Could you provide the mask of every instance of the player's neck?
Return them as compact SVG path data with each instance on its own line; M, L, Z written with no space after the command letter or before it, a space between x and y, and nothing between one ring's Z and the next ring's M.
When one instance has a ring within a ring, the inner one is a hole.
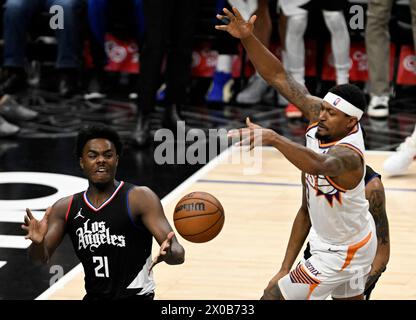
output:
M89 186L87 190L87 195L90 200L94 202L99 202L104 199L108 198L116 189L119 186L120 182L115 180L113 180L106 184L95 184L91 182L89 182Z
M346 137L349 133L349 130L348 132L339 134L335 136L322 136L316 135L316 139L317 137L321 142L321 143L325 144L332 143L336 142Z

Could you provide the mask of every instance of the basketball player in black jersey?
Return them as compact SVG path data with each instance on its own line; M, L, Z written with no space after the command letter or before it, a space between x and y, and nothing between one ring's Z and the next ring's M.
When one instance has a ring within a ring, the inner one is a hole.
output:
M84 299L94 300L103 299L153 299L155 286L153 279L152 268L158 263L164 261L169 264L180 264L184 262L184 249L178 242L166 217L159 199L153 191L146 187L138 187L126 182L114 180L122 146L118 134L112 129L102 126L96 126L80 130L77 142L77 154L82 169L90 184L86 191L58 200L52 207L48 208L42 220L36 220L28 208L23 228L27 233L26 238L33 241L27 252L33 261L47 263L67 232L70 236L74 249L84 268L86 295ZM152 237L155 237L160 246L160 252L152 261L151 257Z

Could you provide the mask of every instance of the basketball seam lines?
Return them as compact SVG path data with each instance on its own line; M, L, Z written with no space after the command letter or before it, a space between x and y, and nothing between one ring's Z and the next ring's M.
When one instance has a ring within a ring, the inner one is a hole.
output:
M204 214L200 214L196 215L188 216L183 217L174 219L174 221L182 220L183 219L196 217L205 216L209 216L217 213L218 212L222 212L218 209L214 212Z
M221 215L214 224L205 230L197 233L195 234L180 234L183 236L195 236L203 233L209 230L217 224L220 219L224 216L222 213Z

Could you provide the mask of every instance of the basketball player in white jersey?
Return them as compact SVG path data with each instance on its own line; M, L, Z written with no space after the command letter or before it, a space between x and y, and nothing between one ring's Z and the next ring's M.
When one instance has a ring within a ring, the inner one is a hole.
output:
M337 85L322 99L311 95L285 71L280 61L261 44L252 33L256 15L245 21L237 9L233 7L233 13L224 8L224 13L230 21L228 25L218 25L215 29L227 31L233 36L240 39L256 69L264 79L289 101L299 107L311 123L306 135L307 147L294 143L271 130L256 125L247 120L247 127L229 134L233 137L242 137L241 144L250 144L251 149L257 145L271 145L278 149L290 162L303 172L303 199L300 211L309 216L311 226L309 239L311 248L311 257L298 266L287 275L280 279L275 286L266 288L263 299L325 299L330 296L335 299L363 299L364 285L376 253L377 241L374 221L369 211L369 204L365 197L365 184L364 141L359 121L366 105L365 96L358 87L349 84ZM218 14L217 18L223 20L224 16ZM298 230L299 235L305 230Z

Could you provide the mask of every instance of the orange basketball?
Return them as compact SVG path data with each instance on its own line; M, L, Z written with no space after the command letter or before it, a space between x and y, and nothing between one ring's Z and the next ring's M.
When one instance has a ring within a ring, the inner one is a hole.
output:
M174 225L179 234L184 238L189 241L197 243L201 243L209 241L218 235L224 224L224 210L220 202L211 194L204 192L192 192L183 197L176 205L174 213Z

